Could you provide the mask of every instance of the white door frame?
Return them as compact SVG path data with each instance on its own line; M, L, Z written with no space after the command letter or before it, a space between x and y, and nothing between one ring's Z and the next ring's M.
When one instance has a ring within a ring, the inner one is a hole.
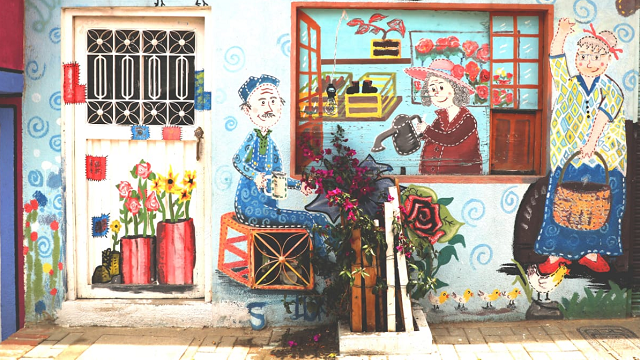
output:
M204 60L199 68L205 70L205 89L212 89L212 46L207 43L212 41L212 31L211 8L207 7L88 7L84 8L63 8L61 16L61 59L63 64L75 61L74 55L75 49L74 28L75 20L80 17L100 17L107 16L133 18L137 17L158 18L185 17L200 18L204 21L205 52L203 56ZM75 180L77 171L84 172L83 164L76 164L74 151L75 127L75 113L72 106L83 106L69 104L62 106L61 113L62 165L64 170L66 191L64 195L65 199L64 212L66 219L65 235L66 245L67 300L76 300L78 296L78 289L79 281L86 280L77 278L78 255L76 245L77 233L75 194L77 187ZM203 257L204 265L204 302L212 302L212 281L213 269L211 229L206 225L211 223L211 174L202 174L201 178L204 214L204 249L198 255ZM205 169L210 169L212 161L210 144L204 147L201 160L205 165ZM211 142L210 113L206 113L204 141ZM61 74L60 80L61 88L63 83L63 75Z

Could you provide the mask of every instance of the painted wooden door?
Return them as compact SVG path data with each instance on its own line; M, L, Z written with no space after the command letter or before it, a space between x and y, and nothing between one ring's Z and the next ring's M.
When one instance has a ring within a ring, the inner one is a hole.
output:
M205 219L204 208L208 170L204 165L209 153L208 142L198 140L200 135L209 133L207 113L200 111L203 73L195 70L204 68L205 43L203 18L182 17L171 14L165 17L123 16L105 16L77 17L74 26L73 63L64 64L64 95L67 102L74 102L74 146L75 230L77 293L79 298L185 298L204 297L205 270L202 252L208 245L204 238Z

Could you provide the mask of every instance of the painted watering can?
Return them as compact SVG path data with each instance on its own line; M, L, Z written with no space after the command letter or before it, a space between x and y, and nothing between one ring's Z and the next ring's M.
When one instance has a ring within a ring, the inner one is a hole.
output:
M394 147L397 153L401 155L408 155L413 153L420 149L421 143L417 133L412 122L416 118L420 123L422 121L419 115L415 115L411 116L403 114L398 114L392 122L392 126L377 136L371 151L376 152L382 151L386 147L381 143L389 137L392 137Z

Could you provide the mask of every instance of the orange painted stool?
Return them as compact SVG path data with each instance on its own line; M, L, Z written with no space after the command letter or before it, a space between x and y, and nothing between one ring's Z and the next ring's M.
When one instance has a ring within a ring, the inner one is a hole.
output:
M237 281L254 289L293 290L309 290L314 288L313 268L311 262L313 244L307 230L302 228L261 228L249 226L238 222L233 211L221 216L221 222L218 261L218 269ZM240 235L229 237L230 229Z

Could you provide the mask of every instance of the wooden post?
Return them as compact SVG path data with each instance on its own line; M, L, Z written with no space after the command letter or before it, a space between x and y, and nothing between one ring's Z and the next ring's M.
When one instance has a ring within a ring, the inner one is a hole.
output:
M351 330L354 332L363 332L362 299L362 291L363 283L361 275L355 275L354 284L351 289ZM361 233L360 229L354 229L352 235L352 246L356 259L356 263L351 268L352 273L361 267Z
M386 202L384 204L385 228L385 236L387 244L386 257L386 270L387 292L386 310L387 312L387 331L392 332L396 332L396 321L395 282L395 263L393 225L394 215L392 203Z

